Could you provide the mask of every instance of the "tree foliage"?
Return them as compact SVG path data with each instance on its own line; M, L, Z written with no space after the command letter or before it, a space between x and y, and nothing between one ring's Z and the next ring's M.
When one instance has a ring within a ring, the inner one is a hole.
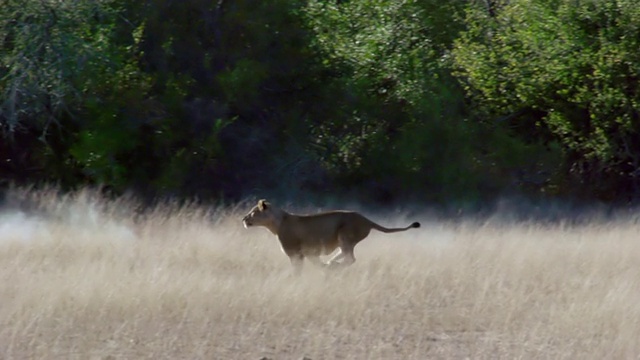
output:
M637 193L640 148L638 148L639 112L638 78L640 62L638 51L640 35L640 11L635 1L568 1L519 0L510 2L502 7L492 16L482 7L469 7L467 14L468 29L457 41L455 50L456 62L469 93L488 114L512 116L512 123L527 130L530 137L551 139L560 143L567 155L567 170L586 188L608 197Z
M442 203L478 202L509 191L563 195L580 183L582 193L608 198L635 196L640 165L638 132L638 48L640 13L632 1L570 1L522 0L500 1L371 0L359 1L278 0L268 1L186 0L3 1L0 16L0 172L4 179L22 182L56 182L66 187L99 183L118 192L133 190L149 195L236 199L261 193L316 194L354 194L365 199L391 201L399 197Z
M342 114L315 127L317 141L330 151L323 157L330 167L336 167L341 176L350 176L353 184L373 182L382 193L415 192L427 188L437 190L424 197L430 200L441 200L475 195L475 169L470 165L474 152L470 139L475 129L471 124L462 122L463 97L457 84L449 73L449 48L463 25L456 15L461 13L465 1L455 1L445 4L435 1L411 1L386 0L338 2L310 1L306 9L306 15L315 35L314 43L321 49L326 66L334 69L343 94Z

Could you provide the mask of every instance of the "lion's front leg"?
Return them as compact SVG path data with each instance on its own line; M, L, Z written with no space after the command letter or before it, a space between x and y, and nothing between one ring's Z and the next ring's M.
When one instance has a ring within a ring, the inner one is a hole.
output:
M291 254L293 255L289 255L289 257L291 264L293 268L293 271L295 275L300 275L302 271L303 265L304 256L301 254Z

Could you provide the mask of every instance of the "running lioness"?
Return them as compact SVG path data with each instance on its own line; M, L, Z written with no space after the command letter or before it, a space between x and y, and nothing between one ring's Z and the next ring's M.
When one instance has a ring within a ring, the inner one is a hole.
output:
M373 222L357 212L339 210L310 215L294 215L274 206L262 198L243 219L243 223L246 228L253 226L263 226L279 238L283 251L290 259L296 273L300 272L305 257L313 264L324 267L332 267L339 264L347 266L355 263L354 247L369 235L371 228L386 233L399 232L421 227L417 221L404 228L386 228ZM322 262L319 256L331 254L337 247L341 250L326 263Z

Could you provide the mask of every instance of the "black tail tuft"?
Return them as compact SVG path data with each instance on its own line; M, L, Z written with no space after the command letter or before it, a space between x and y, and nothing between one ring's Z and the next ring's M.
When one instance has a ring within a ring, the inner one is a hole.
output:
M419 222L415 222L411 224L411 227L414 228L420 228L421 224Z

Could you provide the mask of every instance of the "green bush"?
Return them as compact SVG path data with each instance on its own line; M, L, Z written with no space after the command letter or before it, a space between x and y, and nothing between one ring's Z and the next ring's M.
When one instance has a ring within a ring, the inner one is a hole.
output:
M483 7L470 6L467 15L468 29L456 43L454 53L460 76L466 85L468 92L488 115L510 117L512 125L524 129L520 134L535 139L551 138L561 144L569 159L565 173L584 185L583 189L590 189L604 197L616 197L638 185L637 173L640 168L640 148L636 139L640 128L638 78L640 67L640 54L637 50L640 45L640 9L635 1L568 1L517 0L500 7L492 17Z

